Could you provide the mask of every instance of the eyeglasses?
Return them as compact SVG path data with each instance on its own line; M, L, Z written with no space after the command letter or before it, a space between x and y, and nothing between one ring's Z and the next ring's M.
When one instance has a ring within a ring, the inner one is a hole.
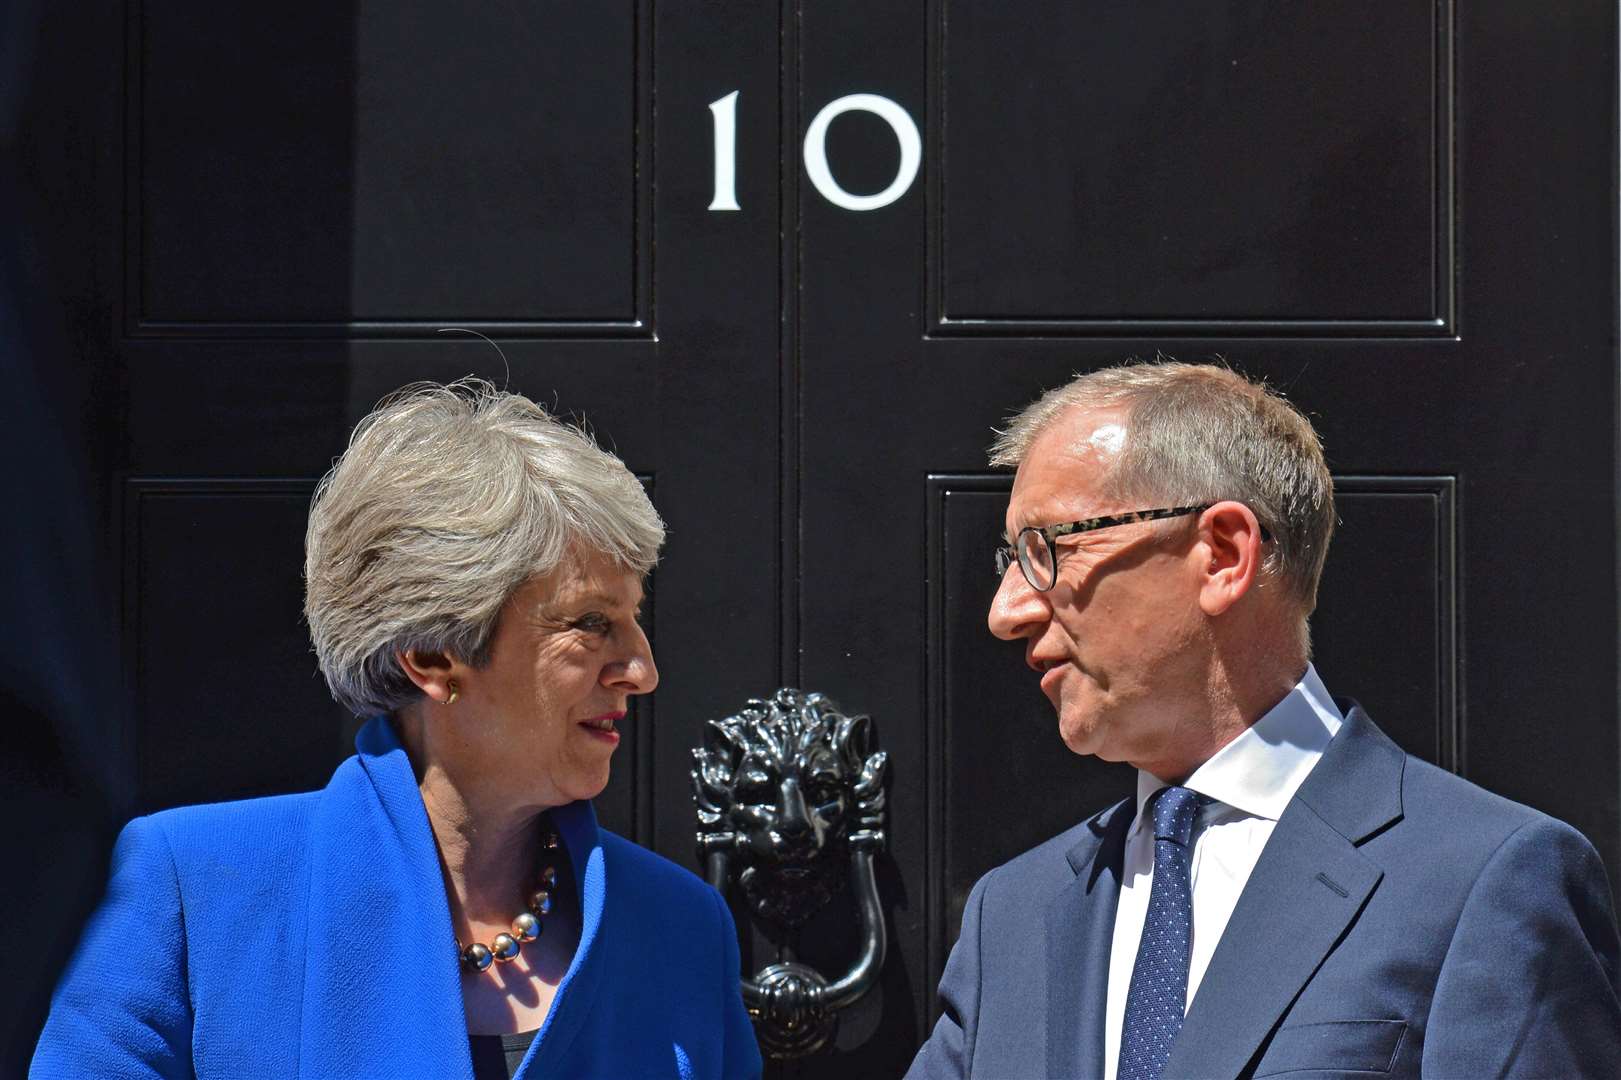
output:
M1146 510L1099 517L1041 527L1027 526L1019 531L1015 544L998 547L995 554L998 578L1004 577L1009 566L1016 560L1026 580L1035 591L1046 592L1052 588L1056 579L1056 553L1054 545L1055 538L1126 524L1163 519L1206 511L1214 504Z

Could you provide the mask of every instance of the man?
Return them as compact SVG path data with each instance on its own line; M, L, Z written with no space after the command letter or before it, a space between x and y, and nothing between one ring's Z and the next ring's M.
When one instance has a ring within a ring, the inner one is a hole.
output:
M1621 954L1605 872L1593 848L1572 828L1404 754L1353 701L1332 699L1310 663L1307 625L1334 519L1331 480L1312 426L1279 397L1223 368L1165 363L1101 370L1048 393L1016 417L993 447L993 463L1017 467L989 627L1000 639L1021 640L1070 750L1136 766L1137 795L990 872L974 886L940 989L944 1012L908 1076L1155 1078L1352 1074L1452 1077L1621 1075Z

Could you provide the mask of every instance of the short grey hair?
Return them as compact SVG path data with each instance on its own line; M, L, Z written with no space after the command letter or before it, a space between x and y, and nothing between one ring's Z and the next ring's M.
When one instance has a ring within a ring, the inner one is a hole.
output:
M1084 374L1050 391L1010 419L990 448L991 464L1017 468L1034 439L1052 422L1073 408L1123 408L1128 419L1125 443L1106 481L1106 495L1123 499L1145 499L1177 505L1236 500L1248 506L1275 540L1262 571L1280 581L1307 614L1314 609L1323 565L1335 523L1332 482L1317 433L1307 419L1275 391L1221 366L1158 361L1111 367Z
M562 422L520 394L498 391L485 380L469 378L448 385L415 383L391 394L356 426L348 447L314 491L306 535L305 614L319 666L336 700L359 716L392 711L422 694L398 665L397 654L409 650L446 652L476 667L488 662L490 641L502 606L527 580L555 569L571 549L601 553L626 570L645 575L655 566L665 527L636 477L584 429Z

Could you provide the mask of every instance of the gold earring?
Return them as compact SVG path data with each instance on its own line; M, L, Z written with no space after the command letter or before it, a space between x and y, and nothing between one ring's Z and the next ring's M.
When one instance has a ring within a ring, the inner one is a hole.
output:
M459 699L459 689L454 680L447 680L448 695L443 704L447 705L452 705Z

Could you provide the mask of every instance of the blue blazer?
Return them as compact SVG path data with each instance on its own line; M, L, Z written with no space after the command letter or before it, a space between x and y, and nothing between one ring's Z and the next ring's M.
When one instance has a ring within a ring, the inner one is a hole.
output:
M33 1077L440 1077L472 1080L459 965L435 843L411 767L390 723L380 716L357 737L357 751L320 792L171 810L128 823L116 846L107 894L59 985L31 1067ZM598 827L588 802L553 811L580 883L583 915L580 945L519 1074L540 1077L754 1077L762 1062L740 997L738 945L732 920L722 898L695 875Z
M1589 842L1568 826L1404 754L1354 703L1343 702L1347 721L1288 806L1252 873L1206 971L1163 1074L1166 1078L1360 1075L1449 1078L1621 1076L1621 949L1604 868ZM990 872L975 885L939 988L944 1012L908 1077L1102 1077L1107 974L1126 832L1135 812L1130 799Z

